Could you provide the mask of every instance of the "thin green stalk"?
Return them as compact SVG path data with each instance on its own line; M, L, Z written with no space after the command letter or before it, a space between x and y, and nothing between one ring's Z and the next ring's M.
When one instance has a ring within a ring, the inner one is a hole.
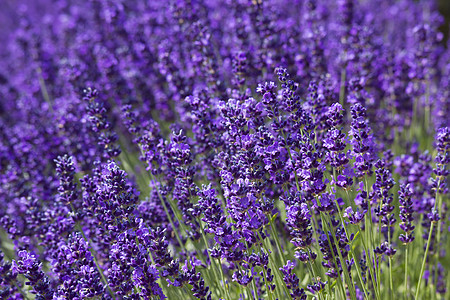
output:
M312 281L315 282L313 281L318 281L312 265L311 262L311 257L309 254L309 261L308 259L309 269L307 265L307 267L308 271L312 277ZM319 300L321 300L322 299L321 294L323 293L319 292L318 296Z
M341 290L343 299L346 299L346 294L343 286L342 279L339 273L339 269L336 258L334 252L331 247L331 252L336 271L338 274L338 284ZM329 231L327 223L324 220L323 214L321 211L321 215L322 223L326 228L325 227L325 231L327 238L328 242L330 246L332 245L329 235Z
M250 297L252 296L252 292L250 288L248 286L244 286L244 289L247 295L248 299L250 299L254 298L256 300L256 291L254 297ZM239 272L242 272L242 270L240 266L241 265L237 265L237 268ZM252 286L254 286L254 281L252 278Z
M285 291L290 298L290 294L282 277L282 275L280 271L274 263L275 259L273 256L273 252L269 251L264 239L262 237L258 230L257 232L264 249L269 255L270 259L269 258L269 262L274 273L275 280L277 281L277 285L281 288L280 289L284 287ZM278 299L283 299L282 295L279 289L275 288L275 292L277 295Z
M427 244L424 256L422 263L419 279L416 291L415 298L416 300L420 299L418 297L419 295L422 279L425 268L427 256L428 256L429 249L431 242L432 234L434 227L434 222L432 222L430 227L429 236L428 234Z
M332 238L335 244L338 254L339 258L341 262L341 267L344 273L344 276L347 282L347 287L350 293L350 295L352 299L356 299L356 291L354 287L354 285L348 270L346 262L342 255L342 251L340 251L339 246L339 244L336 238L336 232L331 223L332 237Z
M450 290L450 276L446 276L447 278L446 283L446 287L447 291Z
M187 253L187 252L183 243L182 242L177 230L172 219L171 215L170 215L164 200L161 195L158 189L156 189L157 194L160 200L164 210L168 218L176 238L181 247L183 251ZM150 172L149 171L152 181L155 182L157 182L156 181L153 174Z
M442 221L438 220L438 228L436 244L437 244L436 249L436 254L435 252L436 257L435 264L435 275L432 288L436 288L437 278L437 264L439 256L439 244L441 236L441 222ZM440 215L440 210L442 206L442 197L439 197L439 192L441 180L441 176L438 176L437 179L438 181L436 189L436 194L434 202L434 208L438 213L439 217ZM431 242L430 237L433 232L433 228L434 222L431 223L431 224L429 237L428 235L427 249L428 251L428 247ZM432 273L431 264L430 265L430 274ZM427 253L426 251L425 254L424 260L426 259ZM423 278L419 278L419 282L420 284L420 280ZM435 293L433 293L434 297ZM416 296L417 298L417 293Z
M368 252L368 248L363 234L361 234L361 237L364 250L366 254L366 258L369 264L369 272L372 280L372 284L374 289L374 294L375 292L376 299L380 299L376 285L376 278L374 275L375 268L374 268L372 259L371 258Z
M313 228L313 235L316 241L317 239L318 241L316 234L317 236L316 232L315 227L317 227L315 223L316 223L315 215L313 214L312 218L313 218L312 226ZM298 181L298 177L297 172L294 171L295 180L295 184L298 192L300 192L300 189ZM287 146L286 148L288 152L289 157L292 161L292 157L290 147ZM287 140L284 134L282 134L284 140L286 145L287 145ZM280 251L281 251L281 247L279 247L279 245L278 238L277 240L277 245L279 248L279 252ZM274 231L272 224L271 223L272 231L273 233ZM312 270L314 271L313 266L310 262ZM282 253L284 260L285 260L283 252L280 253ZM274 236L275 236L278 237L277 236L274 232ZM308 205L308 209L310 209L309 207L309 203ZM302 132L302 137L303 135L303 130ZM314 136L317 138L317 135Z
M424 122L424 126L421 128L425 129L426 132L424 133L428 134L428 130L430 127L430 121L429 123L430 117L430 85L428 80L427 78L425 97L425 103Z
M394 289L393 291L393 286L392 269L392 263L391 256L388 257L389 267L389 278L390 294L391 300L393 295L392 296ZM388 242L389 248L391 244L390 231L390 226L388 226Z
M338 214L343 227L346 238L349 241L350 245L350 249L349 253L354 257L355 264L357 264L357 260L354 256L353 254L353 250L351 246L351 242L350 237L348 234L342 214L340 208L339 204L336 199L334 199L335 203L336 206L338 210ZM346 274L348 273L348 271L345 265L344 272L344 273L348 279L348 280L350 284L348 287L350 294L356 298L356 290L352 281L351 278L350 274ZM363 283L361 273L360 275L358 270L358 274L361 280L362 287L367 297L367 295L364 285ZM341 260L341 264L345 264L346 265L345 261L342 256L341 251L337 251L339 252L339 256ZM337 169L333 168L333 176L335 180L336 178L336 170ZM339 249L339 245L338 244L335 240L337 249ZM333 226L331 226L333 230L333 236L335 236L335 234Z
M356 269L357 269L357 273L359 277L364 294L367 300L369 297L366 286L365 285L362 277L362 273L358 262L356 257L352 249L351 251L352 255L354 260Z
M14 281L13 280L13 285L16 287L19 292L24 298L24 299L29 300L31 299L26 295L29 293L24 292L20 286L19 288L19 285Z
M311 210L309 203L307 203L309 211L311 212L312 220L311 224L313 233L313 236L314 240L318 241L319 240L317 234L318 231L316 229L318 228L318 224L315 213ZM324 274L325 272L321 272L321 274ZM317 247L316 250L318 250ZM323 267L322 270L323 271Z
M265 268L263 266L262 270L264 278L264 280L268 296L269 300L272 300L273 299L273 295L271 294L273 294L269 286L269 284L267 280L267 277Z
M175 226L172 218L169 212L166 204L158 189L156 187L156 191L164 210L168 218L176 238L182 250L187 253L186 249L183 243ZM169 200L169 204L175 216L178 220L180 224L181 227L182 225L181 219L177 217L177 211L171 204ZM148 172L151 181L156 182L156 180L152 172ZM139 146L140 151L143 156L144 154L142 148Z
M405 251L405 274L404 279L405 285L404 296L405 300L407 300L408 292L408 258L408 250L409 246L407 243Z
M92 256L97 269L100 274L102 279L113 299L115 299L115 296L110 287L97 260L96 255L91 244L89 239L86 236L82 227L79 223L80 222L75 222L75 226L81 234L85 242L89 245L89 249L88 249ZM72 212L75 216L75 211L74 207L72 203L69 203Z
M437 230L437 234L435 255L434 274L434 287L437 287L437 277L438 279L437 273L439 257L440 249L439 251L440 246L441 234L441 229L442 221L440 220L438 221ZM437 190L436 195L435 208L439 213L442 208L442 197L438 197L438 192ZM438 181L438 186L440 186L440 177Z
M215 263L215 259L211 257L210 258L210 259L213 271L214 278L214 282L217 283L218 286L221 287L220 283L219 285L220 280L219 276L217 273L217 267ZM206 238L204 228L203 230L203 225L200 223L201 234L204 242L205 243L205 247L208 252L208 243ZM225 290L225 283L223 280L223 284ZM208 255L209 257L209 252Z
M317 276L319 279L319 277L323 277L322 273L318 267L317 269L316 262L315 260L310 263L312 268L313 268L314 272L315 270L314 276ZM310 260L311 262L311 253L312 253L311 249L309 249L309 254Z
M252 280L251 281L252 288L254 292L254 296L255 300L257 300L257 295L258 295L255 283L255 280L254 279ZM253 244L250 248L248 245L247 241L245 241L246 248L250 250L251 251L255 250L254 249L254 245Z
M409 133L409 139L412 140L414 135L415 126L417 122L416 120L417 120L418 101L418 99L416 96L413 103L413 114L410 126Z
M311 249L308 249L308 253L309 259L308 261L312 275L313 281L319 281L318 276L317 276L312 262ZM323 299L322 290L318 293L319 300Z
M365 221L365 228L368 234L368 238L370 242L368 245L368 250L367 248L366 254L371 263L371 264L374 269L374 271L377 275L376 277L372 277L372 281L374 278L376 283L373 288L377 290L378 297L380 297L381 291L380 282L378 272L379 265L378 262L376 255L372 254L374 253L372 247L375 243L374 241L372 228L373 226L371 208L371 202L369 198L369 187L367 179L367 177L365 174L364 178L366 191L367 195L368 213L368 218L366 214ZM373 255L374 261L376 262L372 262L371 256Z
M286 259L283 252L282 248L275 230L274 227L272 220L269 219L269 223L271 228L272 234L275 240L275 242L277 246L278 251L280 252L280 256L282 260L283 265L287 264L286 263Z
M244 288L246 292L247 296L249 300L253 298L252 295L251 289L247 286L244 287L246 288Z
M43 77L42 74L42 70L39 66L37 69L38 77L38 79L42 95L45 101L48 103L50 111L53 112L52 102L51 102L49 94Z
M286 146L286 150L287 149L290 160L292 161L292 157L290 148L287 143L287 140L283 132L282 135ZM298 191L300 191L300 189L298 181L298 176L296 171L294 169L295 182L297 190Z
M230 298L231 300L231 297L229 293L229 288L227 283L226 283L224 274L221 261L220 260L221 259L217 259L220 261L218 262L219 264L219 269L223 283L225 288L226 294L229 300Z
M96 254L92 248L90 241L86 236L80 224L78 222L76 226L79 230L82 235L83 239L87 242L90 247L89 248L89 252L90 252L92 256L97 269L99 272L101 276L102 280L106 286L109 292L113 299L116 299L114 294L109 285L98 262L95 254Z
M437 227L437 233L436 244L435 249L436 247L435 253L435 257L434 262L435 260L434 267L434 287L437 288L437 281L438 277L437 274L439 258L439 254L440 250L439 251L440 245L441 227L442 222L440 221L439 220ZM434 292L433 294L435 294Z
M350 240L350 236L347 229L338 203L336 199L335 200L335 204L338 210L339 217L345 232L346 237L350 244L350 250L349 252L352 256L354 260L356 268L357 268L357 273L360 279L362 288L366 298L368 298L368 294L365 287L362 277L361 271L360 271L357 259L353 251L352 246L352 241ZM336 172L334 167L333 170L333 175L336 179ZM347 194L348 196L348 191Z
M352 256L354 260L357 271L358 276L360 280L362 288L366 298L368 299L368 293L364 284L359 264L355 255L352 248L352 242L346 228L345 223L343 219L341 211L338 204L337 205L337 201L335 199L338 210L338 211L341 222L343 225L344 230L346 235L346 237L349 241L350 245L350 250L349 252Z
M346 73L346 66L344 66L344 68L342 72L341 73L340 87L339 96L339 102L343 108L345 104L345 91Z
M377 279L377 283L379 288L381 289L381 266L382 262L381 259L381 255L379 260L377 255L375 255L376 261ZM379 215L378 220L378 237L379 235L378 245L381 245L381 232L382 226L381 222L381 218ZM381 214L382 207L383 203L383 198L381 198L379 208L379 214ZM384 189L381 189L381 194L383 190Z
M252 287L254 294L254 299L257 300L259 295L258 294L254 278L251 282L252 283Z

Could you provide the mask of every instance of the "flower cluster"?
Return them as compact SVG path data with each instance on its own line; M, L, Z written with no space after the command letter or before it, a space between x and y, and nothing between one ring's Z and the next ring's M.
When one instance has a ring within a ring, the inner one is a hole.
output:
M48 0L30 1L0 1L0 135L0 299L90 299L94 300L219 299L408 299L449 299L449 193L448 182L450 155L449 103L450 47L441 31L445 22L432 1L399 0L233 1Z

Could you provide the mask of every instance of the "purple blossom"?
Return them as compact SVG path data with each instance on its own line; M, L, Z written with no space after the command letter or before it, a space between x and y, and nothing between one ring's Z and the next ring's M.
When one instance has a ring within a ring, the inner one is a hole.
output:
M358 211L354 212L352 208L353 207L347 207L344 212L343 216L348 218L350 222L351 223L355 225L362 221L364 218L365 214L364 212L362 213Z
M38 260L34 254L31 254L25 250L21 250L18 254L18 260L12 262L12 269L11 269L14 274L20 274L26 277L28 281L27 280L26 284L32 287L32 293L41 299L52 299L54 291L51 286L48 278L42 270L42 263Z
M280 270L284 276L283 279L291 293L290 295L293 299L300 300L305 300L307 296L302 288L299 288L299 279L293 271L294 267L294 263L291 261L287 261L286 265L280 268Z
M431 293L446 298L447 251L449 132L449 53L444 44L445 20L432 1L282 1L138 1L134 0L72 1L0 1L0 150L0 299L162 299L166 298L241 299L307 298L379 298L391 289L392 295L422 298ZM417 231L427 240L424 248L414 241ZM424 258L422 263L411 263L411 256ZM416 273L423 264L426 277ZM408 247L397 247L399 241Z
M412 222L413 222L413 212L411 196L412 194L409 185L401 185L399 193L400 211L400 215L401 222L399 226L406 234L400 234L399 239L405 244L411 243L414 239L414 232L415 227Z

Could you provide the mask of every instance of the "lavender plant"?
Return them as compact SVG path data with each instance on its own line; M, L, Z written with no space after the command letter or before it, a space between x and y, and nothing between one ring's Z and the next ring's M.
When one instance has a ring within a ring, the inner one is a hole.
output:
M444 22L433 1L396 0L236 1L47 0L33 1L0 1L0 40L4 43L0 50L0 299L228 299L448 299L450 284L449 192L450 132L449 87L450 53L439 29Z

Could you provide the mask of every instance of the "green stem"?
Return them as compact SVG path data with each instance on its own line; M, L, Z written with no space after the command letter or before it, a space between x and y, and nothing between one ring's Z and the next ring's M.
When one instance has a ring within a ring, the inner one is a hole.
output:
M257 300L257 295L258 295L255 282L254 277L251 281L252 288L254 293L254 297L252 297L256 300ZM249 249L250 251L254 251L254 246L253 244L250 248L249 246L247 242L248 241L245 241L246 249ZM252 294L251 291L252 290L248 290L250 291L250 295Z
M392 300L393 289L393 285L392 270L392 263L391 256L388 257L389 267L389 279L390 293L389 293ZM388 226L388 242L389 248L391 245L390 230L390 226ZM389 214L388 216L388 223L389 221Z
M168 209L163 198L160 193L158 189L156 187L156 191L158 196L160 200L164 210L168 218L174 233L177 240L180 245L180 246L185 253L187 253L187 252L183 243L182 242L177 230L177 229L175 226L171 216L169 213ZM153 182L157 182L156 181L153 174L150 172L149 171L151 179Z
M286 263L286 259L284 255L283 251L281 247L280 240L279 242L278 235L276 233L272 220L269 219L269 223L271 228L272 234L274 238L275 242L277 246L277 248L280 254L280 256L282 260L283 265L287 264Z
M97 260L95 251L94 251L89 239L86 236L82 227L79 223L80 222L75 222L75 226L81 234L85 242L89 245L89 249L88 249L92 256L97 269L100 274L102 279L104 283L107 287L109 292L113 298L115 300L115 296L110 287ZM69 203L72 212L75 216L75 211L74 207L72 203Z
M287 140L283 132L282 135L286 146L286 150L287 149L290 160L292 161L292 157L290 148L287 143ZM300 189L298 181L298 176L296 170L294 169L295 182L297 190L298 191L300 191Z
M273 252L268 250L268 248L264 240L259 232L257 232L264 249L269 255L270 259L269 258L269 262L274 273L274 276L280 289L284 287L285 291L290 298L290 294L282 277L282 275L280 271L274 263L275 259L273 256ZM275 292L277 295L278 299L283 299L281 291L277 288L275 288Z
M370 242L367 249L366 253L368 260L369 260L374 271L377 275L376 277L372 277L372 282L374 285L374 289L376 289L376 292L379 298L380 297L381 291L379 276L377 271L379 266L378 265L377 256L372 254L374 253L372 247L375 243L374 241L372 228L373 226L371 208L371 201L369 197L369 186L367 180L367 176L364 176L366 192L367 193L368 215L368 217L366 214L365 221L365 229L368 234L368 238ZM371 256L373 255L376 265L374 265ZM375 284L373 281L375 278Z
M316 275L314 271L314 269L311 263L311 257L309 254L309 259L308 261L309 267L307 266L308 271L312 277L312 281L315 282L313 281L318 281ZM321 294L321 290L318 295L319 300L321 300L322 299Z
M380 299L376 285L376 278L374 275L374 271L375 269L373 265L373 262L368 252L368 248L363 234L361 234L361 238L364 250L366 254L366 260L368 261L369 265L369 271L371 278L372 282L372 286L373 286L376 299Z
M410 140L412 140L414 135L415 126L417 122L416 120L417 118L418 102L418 98L416 97L414 98L413 109L413 114L410 126L409 135Z
M360 271L359 263L353 251L352 245L352 241L350 240L350 236L348 235L346 227L340 210L339 206L337 206L340 218L343 225L346 236L349 241L350 245L350 250L349 252L352 256L354 260L356 269L357 269L357 273L361 283L361 286L365 295L366 299L369 299L367 290L366 289L362 276L361 269ZM337 203L335 204L338 205Z
M343 299L346 299L346 294L343 285L341 276L339 273L339 269L335 255L333 250L332 249L332 243L329 236L329 229L327 224L325 220L324 221L325 218L322 212L321 213L322 224L326 227L325 230L327 240L331 248L331 253L333 258L334 266L335 264L335 269L338 274L338 284L341 290Z
M268 296L269 300L272 300L273 298L272 291L271 291L268 283L267 278L266 272L264 267L263 266L262 270L264 278L264 280Z
M222 280L225 288L226 294L229 300L230 298L231 300L231 297L229 293L229 288L227 283L226 283L224 274L221 261L220 260L219 258L219 268Z
M42 70L39 66L37 69L38 77L38 79L42 95L45 101L48 103L50 111L53 112L52 102L51 102L49 94L43 77L42 74Z
M343 108L345 104L345 90L346 72L346 67L344 67L344 69L341 73L340 89L339 94L339 102Z
M253 294L255 300L257 300L259 295L258 294L255 282L255 281L254 277L252 281L251 281L254 294L254 296Z
M186 253L187 253L186 249L180 237L176 227L170 214L163 198L158 189L156 187L156 191L164 210L168 218L176 238L182 250ZM177 217L177 210L173 207L172 206L170 202L169 203L169 204L176 218L177 218L181 227L182 224L181 219ZM156 183L157 182L152 172L151 171L147 173L150 174L150 180ZM139 148L142 155L145 155L140 144Z
M28 297L26 292L24 292L22 288L18 285L16 281L13 281L13 285L16 287L19 292L24 298L24 299L29 300L31 299ZM10 297L9 299L11 299Z
M435 256L435 261L434 268L435 266L434 273L434 287L437 288L437 278L438 278L437 274L439 257L440 249L439 251L440 246L441 234L441 229L442 221L440 220L438 221L437 230L437 234ZM438 191L437 189L436 194L435 208L439 213L442 208L442 197L438 197ZM441 181L439 176L438 184L438 188L439 190L440 183Z
M336 199L335 200L335 204L338 210L339 217L345 232L346 237L349 242L350 250L349 252L352 256L354 260L357 271L357 273L359 277L363 291L367 299L368 299L368 294L365 287L362 277L362 276L357 259L353 251L352 244L353 240L350 240L350 236L347 229L338 203ZM333 175L336 179L336 172L334 167L333 170Z
M107 287L107 288L113 299L116 299L114 294L111 289L106 279L100 266L98 262L94 251L92 248L90 241L86 236L80 224L77 223L76 227L77 226L83 238L90 247L89 248L89 252L90 252L92 256L97 269L99 272L101 276L102 280Z
M351 298L352 299L356 299L356 293L352 279L349 272L347 268L346 260L343 257L339 247L339 243L336 237L336 232L332 224L331 223L332 234L332 238L335 244L338 254L339 258L341 262L341 267L344 273L344 276L347 282L347 287L349 291Z
M425 134L428 135L428 130L430 127L430 121L429 123L430 117L430 85L428 80L427 78L425 97L425 105L424 122L424 126L421 128L425 129Z
M437 274L439 258L439 254L440 250L439 251L440 245L441 226L442 222L439 220L437 227L437 235L436 244L435 248L436 248L434 257L435 255L434 272L434 287L437 288L437 281L438 277ZM433 294L435 294L434 292ZM431 272L430 273L431 275Z
M432 222L430 227L429 236L428 234L427 244L424 256L422 263L419 279L417 286L415 297L416 300L418 300L423 274L425 269L426 261L428 255L429 249L431 242L432 234L434 227L434 222Z
M407 300L408 290L408 257L408 244L406 245L405 256L405 274L404 279L405 285L404 296L405 300Z
M210 256L211 266L213 270L214 281L219 287L223 287L218 283L220 283L220 279L218 274L217 273L217 269L218 269L216 265L215 260L214 258ZM200 222L200 224L201 234L205 245L206 251L208 251L208 244L203 226ZM226 290L225 285L225 283L222 279L223 283L224 290ZM207 255L209 256L209 253L207 252L208 253ZM221 267L220 268L221 270ZM219 295L220 297L220 294Z
M380 256L379 260L377 255L375 255L376 262L377 282L379 288L381 289L381 263L382 265L381 256ZM383 202L383 198L381 198L379 208L379 212L380 216L378 216L378 235L379 239L378 241L378 245L381 245L381 230L382 226L381 221L381 213ZM381 195L383 191L383 189L381 189Z

